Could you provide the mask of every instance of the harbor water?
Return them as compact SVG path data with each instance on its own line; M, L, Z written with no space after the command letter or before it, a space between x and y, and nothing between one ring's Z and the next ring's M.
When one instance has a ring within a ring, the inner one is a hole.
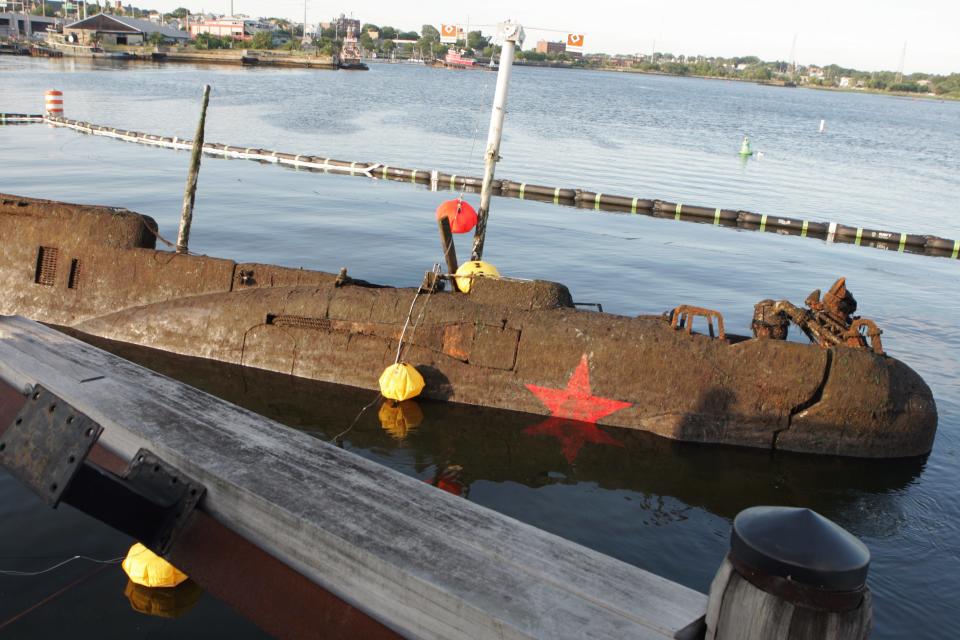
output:
M935 638L949 632L960 593L960 307L956 295L960 261L635 215L600 212L494 197L484 256L506 275L563 281L578 302L601 303L605 311L633 316L690 304L721 310L729 333L747 333L754 303L767 297L798 302L844 275L863 315L880 324L885 349L920 373L933 390L941 419L933 451L926 459L871 461L675 443L638 432L609 428L546 434L536 428L542 417L421 402L419 425L405 433L385 429L376 404L343 437L343 447L407 474L457 490L466 498L704 592L728 547L731 520L741 509L761 503L811 507L850 530L871 548L876 638ZM511 85L498 178L960 239L960 103L659 76L517 67ZM495 73L380 64L365 73L91 62L0 57L0 112L41 113L46 89L63 90L66 117L119 128L191 138L204 82L213 87L206 127L209 142L480 176ZM433 210L452 194L420 186L206 157L201 169L190 249L198 253L335 272L345 266L353 277L390 285L414 286L441 256ZM0 127L0 193L130 208L157 219L163 237L175 238L189 155L34 124ZM68 629L73 637L263 637L255 626L209 595L179 618L151 617L132 611L120 566L79 560L41 576L0 575L0 637L47 637ZM124 355L327 441L345 430L372 397L371 393L126 348ZM0 471L0 571L38 571L77 554L108 561L124 554L131 541L68 507L51 511ZM745 134L762 156L742 160L736 153ZM460 237L460 254L467 254L469 237Z

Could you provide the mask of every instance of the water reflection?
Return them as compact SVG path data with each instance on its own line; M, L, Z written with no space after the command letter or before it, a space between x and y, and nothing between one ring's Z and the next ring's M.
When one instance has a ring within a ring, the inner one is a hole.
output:
M143 614L157 617L177 619L181 617L194 608L200 600L203 591L193 580L188 580L172 588L152 588L136 584L128 580L124 590L124 596L128 599L133 610Z
M925 460L874 460L818 456L677 442L635 430L605 427L582 422L461 405L409 401L405 403L383 403L378 413L364 413L345 437L342 446L459 495L468 495L471 486L479 481L517 483L531 488L554 487L559 488L590 484L609 492L633 492L628 498L641 504L653 521L674 520L683 513L665 514L665 498L673 512L695 506L728 520L748 506L767 504L810 507L842 524L854 523L857 534L883 537L896 533L904 521L895 517L864 520L858 516L867 497L886 513L898 513L902 491L919 477ZM87 341L265 416L328 441L344 431L370 401L373 392L306 380L86 337Z
M407 400L400 402L385 400L379 410L378 417L382 429L396 440L402 441L423 422L424 414L416 400Z

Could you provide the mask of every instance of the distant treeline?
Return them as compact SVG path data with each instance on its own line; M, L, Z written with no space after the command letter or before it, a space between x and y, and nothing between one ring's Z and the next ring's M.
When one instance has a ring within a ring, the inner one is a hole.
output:
M683 76L700 76L760 81L778 81L815 86L925 94L932 94L943 97L960 98L960 73L945 75L918 73L900 75L892 71L871 72L842 67L834 64L821 67L814 65L796 65L783 61L764 61L755 56L735 57L678 56L668 53L625 55L590 54L581 57L565 53L539 53L534 50L520 52L519 57L532 61L560 61L576 67L628 70Z

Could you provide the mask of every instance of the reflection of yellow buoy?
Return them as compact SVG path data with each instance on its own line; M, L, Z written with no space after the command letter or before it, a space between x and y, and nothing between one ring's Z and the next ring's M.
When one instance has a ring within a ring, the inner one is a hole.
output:
M423 421L424 416L417 402L412 399L397 403L390 401L383 402L378 414L382 428L393 437L398 440L402 440Z
M128 599L133 609L139 613L166 618L178 618L188 612L198 603L203 592L197 584L190 579L173 588L150 588L128 581L124 590L124 594Z
M397 363L386 368L379 379L379 384L382 395L386 398L391 400L402 401L410 399L419 395L425 385L423 378L412 365L405 363Z
M456 270L456 283L459 290L465 293L469 292L474 277L485 277L500 278L499 271L492 264L482 261L471 261L463 264Z
M163 558L158 556L140 543L135 543L130 549L122 564L123 569L133 583L147 587L160 587L167 588L174 587L186 580L187 576Z

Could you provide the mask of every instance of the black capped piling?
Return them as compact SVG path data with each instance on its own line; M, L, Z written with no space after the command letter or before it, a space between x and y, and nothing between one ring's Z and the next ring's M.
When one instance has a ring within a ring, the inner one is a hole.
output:
M759 640L767 638L797 639L854 640L868 637L872 627L872 602L866 582L871 553L861 541L838 525L812 510L803 508L757 506L744 510L734 520L729 553L717 573L711 586L706 617L706 640Z

